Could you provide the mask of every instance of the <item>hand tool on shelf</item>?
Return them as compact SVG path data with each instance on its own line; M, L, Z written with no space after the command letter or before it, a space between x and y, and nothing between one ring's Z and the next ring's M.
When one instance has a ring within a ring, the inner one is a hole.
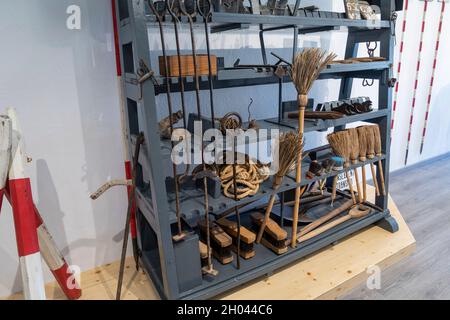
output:
M355 206L357 202L355 197L353 185L351 177L350 178L348 167L351 165L349 164L351 149L351 143L348 131L340 131L328 135L327 138L334 152L337 156L342 157L345 161L344 166L346 178L348 183L353 202L354 202Z
M192 54L194 58L193 60L194 66L194 72L195 92L198 121L202 121L202 116L200 94L200 85L196 58L197 54L193 23L193 18L196 16L197 12L196 0L179 0L180 12L187 17L189 24ZM211 253L210 225L209 212L208 185L207 177L205 174L203 177L204 201L206 236L206 243L208 251L208 262L207 267L202 268L203 273L214 276L218 275L218 271L213 268ZM202 151L201 159L203 171L207 171L203 149ZM211 120L214 124L214 119Z
M336 157L332 157L332 159L334 162L333 169L331 170L335 171L339 171L344 169L344 165L345 161L346 160L341 157L340 157L334 156ZM336 174L333 178L332 183L331 202L331 207L335 206L334 205L334 202L336 198L337 183L339 178L339 175Z
M251 213L251 219L254 226L255 230L261 230L261 226L265 221L265 225L263 235L260 241L263 245L279 255L286 253L288 250L286 243L287 239L287 232L278 225L275 221L270 218L266 220L263 214L259 212Z
M126 217L125 231L124 234L122 249L118 279L116 295L116 300L121 300L121 295L123 279L125 267L126 254L128 243L128 238L130 226L131 213L134 205L135 194L136 188L136 176L137 168L139 161L139 157L141 146L144 142L144 134L140 133L136 139L136 143L135 150L133 158L132 177L132 184L128 202L128 207Z
M379 125L374 125L370 127L373 131L374 139L374 144L375 154L378 158L382 156L382 146L381 135ZM386 196L386 190L382 161L380 158L377 163L378 165L378 172L380 177L381 191L384 196Z
M308 94L314 82L319 76L321 71L325 69L336 57L336 55L332 53L327 55L322 49L316 48L308 48L305 49L295 57L291 72L291 77L298 94L298 105L299 109L298 124L298 128L299 144L303 143L304 125L304 115L308 102ZM296 237L297 233L298 213L300 204L301 188L299 185L301 181L302 169L302 153L300 150L297 157L297 163L296 182L298 185L295 192L295 200L292 239L291 247L295 248L297 244Z
M370 160L374 159L375 155L375 137L374 132L371 127L372 126L364 126L365 133L366 137L367 149L367 158ZM377 197L378 196L380 196L380 191L374 164L370 162L370 165L372 176L373 181Z
M268 205L265 212L264 217L261 223L259 231L257 237L256 242L260 243L262 238L265 231L266 225L270 218L270 215L274 205L276 198L276 192L280 186L285 175L287 174L294 163L298 153L302 154L303 146L304 146L303 141L300 141L300 137L292 131L287 133L281 134L278 140L278 145L274 148L279 152L274 156L278 156L278 169L277 173L274 178L273 183L273 188L274 192L271 197Z
M256 240L256 236L254 233L243 226L238 227L238 223L230 220L226 218L221 218L215 222L233 239L233 243L232 250L240 256L245 259L249 259L255 256L254 244ZM238 245L238 238L240 235L240 240ZM238 251L238 247L239 245L239 254Z
M167 3L163 1L154 2L153 0L147 0L148 5L155 16L157 20L159 28L160 34L160 38L165 67L165 72L166 92L168 111L170 123L170 130L172 134L174 128L173 117L170 116L174 114L172 105L171 88L171 80L169 76L167 55L163 24L164 18L167 11ZM172 237L175 242L178 242L184 239L186 235L182 230L180 201L179 197L180 189L179 182L177 176L177 169L176 165L172 160L172 172L174 180L175 190L175 201L178 233ZM171 148L173 149L175 146L174 142L171 139Z
M347 215L344 216L332 221L327 224L312 231L303 236L304 237L299 238L299 242L304 242L321 234L350 220L355 219L360 219L370 214L371 210L370 208L358 205L352 208Z
M202 240L206 239L209 235L212 253L217 260L222 264L230 264L234 259L232 253L232 239L217 223L209 221L207 226L205 219L200 219L198 223Z
M347 129L350 141L350 159L352 164L354 165L358 163L359 153L359 144L358 133L356 128L350 128L352 129ZM358 202L361 203L363 202L363 199L359 180L360 182L358 171L356 167L354 170L355 180L357 188L358 198Z
M357 129L359 145L359 160L364 163L361 167L362 177L362 183L363 201L364 203L367 199L367 188L366 173L365 166L364 162L367 161L367 139L364 126L362 126L355 128Z

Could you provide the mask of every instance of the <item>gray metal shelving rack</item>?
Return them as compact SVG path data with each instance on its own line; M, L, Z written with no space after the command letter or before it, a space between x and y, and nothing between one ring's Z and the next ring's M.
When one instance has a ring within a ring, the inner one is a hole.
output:
M240 271L233 264L224 266L214 263L220 274L214 278L202 278L197 235L193 233L180 243L172 243L172 229L176 220L171 191L165 190L164 161L168 161L168 154L164 153L158 129L156 106L156 96L166 91L161 77L159 86L148 80L142 84L142 96L137 80L136 69L141 59L151 68L148 33L147 29L155 21L143 0L116 0L117 18L127 110L128 136L133 148L136 135L142 131L146 137L139 163L137 185L137 213L139 244L142 256L141 262L162 298L173 299L203 299L212 297L260 276L269 274L283 266L337 241L365 227L375 223L392 232L398 231L398 225L389 212L387 205L388 199L384 196L377 197L375 204L371 205L373 213L362 219L350 221L299 245L296 249L290 248L286 254L278 256L262 246L256 246L256 257L242 262ZM306 131L322 131L328 128L344 129L347 124L358 120L380 124L383 149L382 163L387 186L389 185L389 162L391 107L391 85L395 26L391 17L395 9L395 0L381 0L381 20L376 24L370 21L346 19L329 14L322 17L305 14L301 16L275 16L225 13L213 13L210 21L212 33L253 25L293 28L295 39L301 34L333 30L340 27L348 27L348 39L345 58L355 57L358 43L379 40L380 56L387 58L385 62L378 62L338 65L331 66L322 73L321 79L342 79L339 99L350 98L353 78L379 79L379 109L370 113L347 117L334 121L323 121L317 124L307 124ZM275 83L279 80L269 73L240 70L220 70L214 81L214 88L228 88ZM183 191L182 211L185 222L193 221L202 211L201 190ZM219 215L236 204L233 200L224 197L217 199L210 198L210 215ZM273 194L271 183L267 182L261 187L261 191L251 199L240 200L239 205ZM286 176L279 193L296 188L295 180ZM260 126L266 128L277 127L282 131L293 130L267 121L259 121ZM186 91L193 90L192 82L186 81ZM172 84L173 93L179 89L175 78ZM207 81L201 81L201 89L207 89ZM303 178L301 185L312 182ZM243 223L249 222L244 214ZM365 163L376 162L376 158ZM344 198L349 196L341 193Z

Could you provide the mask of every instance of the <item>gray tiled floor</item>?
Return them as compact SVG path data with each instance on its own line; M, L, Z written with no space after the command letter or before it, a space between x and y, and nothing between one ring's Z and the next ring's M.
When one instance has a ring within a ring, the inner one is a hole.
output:
M381 290L368 290L364 284L354 289L342 299L450 299L450 155L438 159L415 166L392 174L390 187L391 194L417 241L417 247L414 254L397 264L383 271Z

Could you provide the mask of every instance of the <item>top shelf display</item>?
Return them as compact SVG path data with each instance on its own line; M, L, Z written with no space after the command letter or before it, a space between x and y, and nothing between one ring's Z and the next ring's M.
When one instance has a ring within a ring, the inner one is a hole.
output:
M216 12L212 13L210 22L212 25L213 32L216 26L218 30L220 30L219 26L222 24L260 25L289 26L297 26L305 28L324 27L324 26L337 27L348 27L366 29L375 29L390 28L391 24L391 21L385 20L372 20L350 19L344 18L341 13L318 11L307 12L303 15L291 16L262 15L252 14L243 14ZM147 23L156 23L156 18L152 15L147 15ZM198 17L196 23L202 23L203 19ZM187 18L182 16L181 21L187 23ZM165 21L171 21L171 17L167 16Z

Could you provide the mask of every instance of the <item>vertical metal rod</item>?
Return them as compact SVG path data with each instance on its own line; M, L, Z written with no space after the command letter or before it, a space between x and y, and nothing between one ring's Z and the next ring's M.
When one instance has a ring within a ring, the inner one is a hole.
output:
M237 249L236 247L237 253L237 269L240 269L240 256L241 234L241 223L240 214L237 205L237 187L236 174L237 176L236 169L236 154L235 149L237 141L236 137L234 137L233 141L234 145L233 152L234 150L233 161L233 183L234 193L235 209L235 213L237 221L237 245L236 243Z
M172 104L171 91L171 81L169 75L168 59L167 57L166 46L163 27L163 18L165 14L166 10L166 3L164 3L165 7L159 13L152 0L148 0L149 7L153 12L157 19L160 33L160 38L162 47L162 51L165 67L164 66L165 71L166 91L171 133L172 133L174 129L173 124L173 120L172 116L173 112ZM179 192L179 182L177 176L177 170L176 166L174 162L172 162L172 171L174 180L175 190L175 198L176 210L177 222L179 230L179 235L183 234L182 233L181 226L181 218ZM171 146L173 150L174 146L174 143L171 139Z
M134 203L136 184L136 177L137 167L139 160L140 148L144 141L144 134L140 133L136 141L135 151L133 160L132 175L132 184L129 196L125 227L124 236L121 255L120 265L116 295L116 300L121 300L121 295L123 280L125 266L126 254L127 250L130 227L130 223L132 210Z
M278 95L279 93L278 102L278 123L281 123L283 116L283 106L282 102L283 96L282 98L283 92L283 76L279 77L279 86Z
M197 112L198 120L202 121L201 105L200 96L200 88L198 71L195 38L193 27L193 16L196 16L195 5L193 12L189 13L186 9L185 5L184 0L180 0L180 9L185 16L187 16L189 24L192 50L194 70L195 89L196 99ZM206 175L203 179L204 193L204 201L205 217L206 231L207 247L208 273L213 271L211 248L210 233L209 210L208 191L207 178ZM201 151L202 167L203 171L206 171L206 167L205 162L203 148Z

